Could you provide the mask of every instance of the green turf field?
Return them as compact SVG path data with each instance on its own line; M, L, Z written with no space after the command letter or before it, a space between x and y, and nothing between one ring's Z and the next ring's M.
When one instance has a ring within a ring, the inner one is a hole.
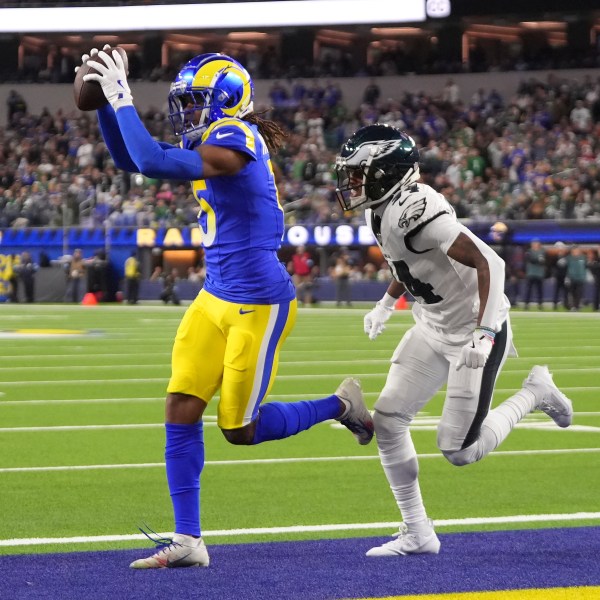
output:
M184 308L155 306L0 305L0 432L0 554L145 546L136 527L145 522L160 533L172 530L172 517L163 464L163 397L170 370L170 345ZM420 458L422 491L431 517L442 531L600 524L600 314L513 312L513 326L519 357L509 359L496 387L495 403L509 396L519 386L533 364L548 364L559 387L574 400L575 418L570 430L559 430L544 414L531 414L497 451L480 463L463 468L452 467L437 450L435 427L444 395L440 392L413 425L413 438ZM203 528L208 543L391 534L399 517L376 455L376 444L360 448L346 430L328 422L293 438L252 447L229 446L215 425L216 401L207 410L205 433L207 462L202 479ZM370 408L383 384L391 351L412 321L409 311L397 312L380 338L370 342L361 329L364 309L300 309L296 327L284 346L278 376L270 399L287 400L316 398L331 394L343 378L351 374L361 379Z

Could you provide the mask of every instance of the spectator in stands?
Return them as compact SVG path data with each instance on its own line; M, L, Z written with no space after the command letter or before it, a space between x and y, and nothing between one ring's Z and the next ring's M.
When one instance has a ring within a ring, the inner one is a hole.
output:
M575 101L575 106L571 111L570 116L570 120L575 132L582 134L588 133L591 131L592 123L592 117L591 112L583 100L579 99Z
M6 102L7 104L7 114L8 126L11 127L19 116L27 114L27 104L22 95L13 89L9 91Z
M454 105L458 103L460 99L460 89L456 82L451 78L447 80L442 93L442 100L450 104Z
M534 289L537 296L538 307L541 311L544 299L543 296L543 284L545 276L545 266L546 262L545 253L542 247L541 243L537 238L531 241L529 250L526 252L525 261L525 275L527 283L524 308L527 310L532 297L532 293Z
M495 220L530 218L564 218L582 220L600 216L600 195L596 157L600 151L600 137L577 133L569 117L579 98L594 98L597 82L584 80L575 86L556 76L543 83L531 77L510 101L484 99L483 108L465 108L459 103L452 105L433 95L405 93L387 101L358 107L328 104L328 87L321 90L317 82L304 92L303 105L286 105L276 110L277 118L296 129L277 159L282 171L282 189L295 179L294 158L301 152L305 154L306 178L317 198L334 163L330 148L334 148L360 125L383 120L433 144L422 155L433 169L423 177L443 190L460 217ZM188 194L176 194L175 182L157 181L133 187L114 166L89 114L73 115L58 110L57 114L20 115L10 134L10 143L0 143L0 227L84 225L179 226L193 222L194 199ZM309 200L293 216L295 223L323 222L322 204ZM143 115L149 130L158 137L164 135L168 120L154 108ZM77 156L80 146L93 145L91 164L80 166ZM546 104L537 97L554 97L547 115L542 115ZM291 200L308 197L305 189L298 188ZM170 184L172 194L162 194L161 185ZM307 123L309 118L315 120L309 136ZM486 162L482 176L480 165L480 158ZM450 124L450 131L444 131L444 123ZM448 169L455 159L456 168Z
M375 106L380 98L381 92L380 88L375 78L371 78L363 93L363 102L370 106Z

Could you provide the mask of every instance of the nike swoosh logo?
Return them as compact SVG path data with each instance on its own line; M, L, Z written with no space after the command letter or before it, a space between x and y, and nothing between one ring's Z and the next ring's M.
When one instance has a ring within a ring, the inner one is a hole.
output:
M234 132L217 132L216 134L216 138L219 139L233 135Z
M121 80L117 80L118 85L123 88L124 88L124 86Z
M239 310L239 314L241 315L248 314L256 311L254 310L256 309L249 310L245 310L241 308Z
M185 555L178 558L174 560L169 560L168 558L165 562L167 567L175 567L180 563L190 556L193 553L190 551Z

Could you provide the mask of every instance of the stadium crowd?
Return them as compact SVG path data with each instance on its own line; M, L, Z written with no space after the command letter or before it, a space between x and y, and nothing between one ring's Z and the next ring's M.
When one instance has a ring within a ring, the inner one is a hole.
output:
M575 83L551 74L544 82L530 76L524 79L511 97L504 97L494 90L480 90L464 103L457 85L450 78L436 96L405 92L397 98L382 98L375 77L366 88L359 107L347 106L334 79L323 85L316 79L307 84L299 78L290 86L274 81L270 91L270 116L283 124L290 133L285 147L275 158L283 175L278 183L287 223L316 224L340 221L360 222L361 214L341 213L335 198L334 157L341 144L359 126L375 122L390 123L412 134L421 150L422 175L451 201L459 217L491 220L600 218L600 79L587 78ZM64 110L32 116L27 109L27 100L14 90L8 100L8 123L0 129L0 227L63 226L177 226L195 222L197 208L188 186L184 182L151 180L138 175L129 176L114 167L100 137L95 114ZM142 116L151 134L165 140L172 132L166 114L151 110Z

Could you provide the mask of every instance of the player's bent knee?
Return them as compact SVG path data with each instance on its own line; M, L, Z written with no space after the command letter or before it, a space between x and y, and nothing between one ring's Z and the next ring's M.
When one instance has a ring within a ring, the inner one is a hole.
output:
M226 440L233 445L252 445L253 443L255 433L253 423L248 426L235 429L221 429L222 432Z
M410 424L410 419L402 417L397 414L390 414L380 411L376 408L373 414L374 427L378 436L384 436L388 435L397 436L406 433Z
M468 447L458 450L441 450L445 458L454 466L465 466L476 462L481 458L478 454L476 444L474 444Z

